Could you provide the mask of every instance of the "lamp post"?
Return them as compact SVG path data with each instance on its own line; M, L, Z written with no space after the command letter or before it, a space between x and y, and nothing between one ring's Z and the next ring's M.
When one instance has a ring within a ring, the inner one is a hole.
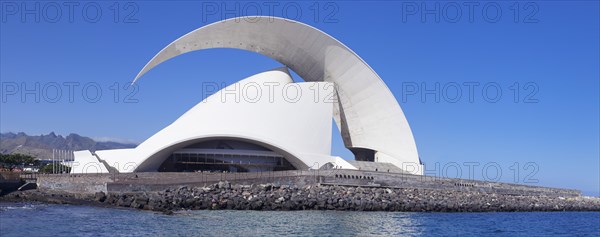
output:
M52 174L54 174L55 167L54 163L55 157L56 149L53 149L52 154L52 158L51 162L52 166Z

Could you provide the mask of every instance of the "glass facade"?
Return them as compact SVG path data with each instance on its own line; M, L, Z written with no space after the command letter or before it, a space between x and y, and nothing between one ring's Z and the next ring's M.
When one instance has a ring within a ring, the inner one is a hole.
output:
M162 172L259 172L268 171L291 170L295 169L284 157L273 152L259 152L263 154L258 154L254 151L250 151L246 154L240 150L235 150L235 152L229 153L224 150L217 152L211 152L210 150L195 149L188 151L178 151L169 156L163 163L159 169Z

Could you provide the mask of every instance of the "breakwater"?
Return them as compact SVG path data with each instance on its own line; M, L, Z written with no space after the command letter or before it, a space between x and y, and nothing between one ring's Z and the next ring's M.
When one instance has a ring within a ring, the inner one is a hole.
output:
M521 211L600 211L600 198L582 197L578 190L554 188L506 183L412 175L398 173L346 170L319 170L317 171L286 171L255 173L140 173L120 174L40 175L36 177L37 190L10 193L0 199L18 201L34 201L122 207L164 212L168 213L179 210L224 209L247 210L338 210L361 211L460 212Z
M361 187L322 185L282 185L270 183L249 185L231 184L225 180L211 185L201 186L192 186L184 185L176 188L155 192L138 192L132 193L116 192L110 193L98 192L94 194L80 194L43 190L34 190L12 193L3 197L4 200L33 201L124 207L170 213L180 210L219 210L223 209L240 210L333 210L356 211L397 211L420 212L500 212L523 211L600 211L600 198L583 197L537 196L520 196L472 191L468 192L455 190L398 188Z
M493 193L506 195L527 196L536 196L540 195L549 196L575 197L582 195L578 190L555 188L527 185L475 180L446 178L433 176L415 175L396 173L350 170L332 170L298 171L287 171L244 173L152 173L106 174L48 175L37 176L37 184L39 189L92 194L97 192L112 193L143 192L154 192L177 188L182 185L195 186L204 186L226 180L232 184L247 185L272 183L278 185L294 185L299 186L320 184L338 186L422 189L436 189L472 192Z

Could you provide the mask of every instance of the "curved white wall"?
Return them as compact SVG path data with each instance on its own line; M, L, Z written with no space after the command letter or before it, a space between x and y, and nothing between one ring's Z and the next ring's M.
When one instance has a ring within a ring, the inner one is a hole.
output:
M294 83L285 67L255 75L227 87L200 102L170 125L166 127L133 149L97 151L98 157L121 172L135 172L155 171L170 154L176 150L201 141L220 138L234 139L251 142L268 147L285 156L290 163L299 169L317 168L330 161L346 169L354 169L354 167L338 157L330 156L331 147L332 115L334 102L331 98L334 92L331 83L321 82Z

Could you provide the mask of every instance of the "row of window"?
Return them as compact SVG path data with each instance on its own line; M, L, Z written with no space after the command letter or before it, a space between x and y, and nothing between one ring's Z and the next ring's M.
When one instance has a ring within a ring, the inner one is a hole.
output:
M360 179L373 180L374 178L375 177L369 176L363 176L353 175L349 175L335 174L335 178L352 179Z

